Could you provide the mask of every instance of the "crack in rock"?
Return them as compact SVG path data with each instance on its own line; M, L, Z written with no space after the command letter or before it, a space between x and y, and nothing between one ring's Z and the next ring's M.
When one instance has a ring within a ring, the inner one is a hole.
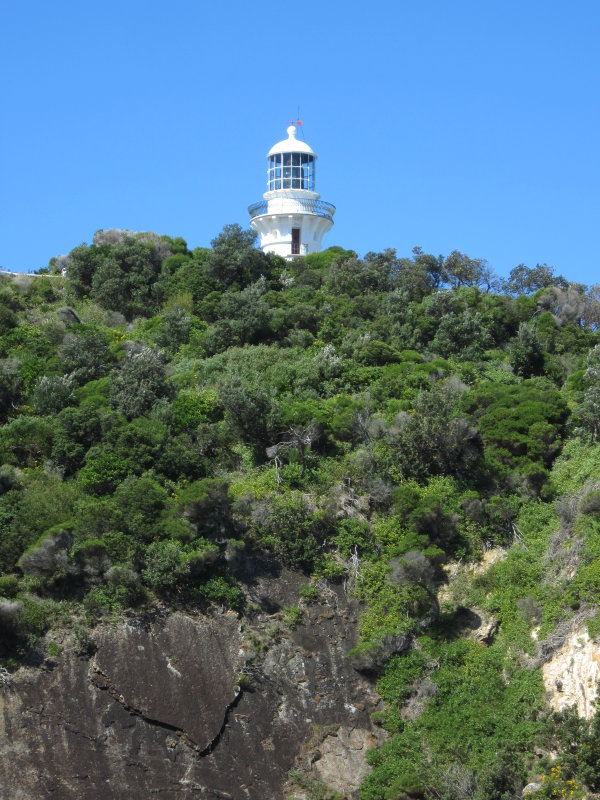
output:
M218 745L228 725L230 713L239 703L243 694L241 686L235 686L234 696L231 702L226 705L222 723L219 730L203 749L183 728L149 716L140 710L128 704L123 696L114 685L110 683L107 675L95 665L92 668L93 672L90 676L90 683L101 691L105 691L130 714L141 719L148 724L176 734L194 753L196 758L202 758L212 753Z
M99 741L99 737L87 734L80 730L69 720L60 715L52 714L47 711L45 707L35 708L30 706L26 708L30 714L34 714L38 716L51 722L57 727L62 727L66 732L95 744Z

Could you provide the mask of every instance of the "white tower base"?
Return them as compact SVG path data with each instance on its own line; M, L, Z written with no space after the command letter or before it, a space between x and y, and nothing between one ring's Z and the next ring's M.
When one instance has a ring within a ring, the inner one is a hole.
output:
M320 251L323 235L333 227L332 217L335 210L333 206L320 200L318 193L298 190L284 190L265 193L265 201L250 207L250 213L255 213L250 224L260 235L260 246L264 252L271 252L289 259Z

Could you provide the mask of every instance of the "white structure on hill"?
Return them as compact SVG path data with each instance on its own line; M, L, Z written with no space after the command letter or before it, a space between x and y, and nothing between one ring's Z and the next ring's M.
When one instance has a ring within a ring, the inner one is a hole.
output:
M268 153L268 189L263 196L264 200L249 206L250 226L260 234L260 246L265 253L271 252L288 259L320 251L322 236L333 227L334 206L321 200L315 189L315 171L316 155L307 143L296 138L296 126L290 125L287 130L288 138L275 144Z

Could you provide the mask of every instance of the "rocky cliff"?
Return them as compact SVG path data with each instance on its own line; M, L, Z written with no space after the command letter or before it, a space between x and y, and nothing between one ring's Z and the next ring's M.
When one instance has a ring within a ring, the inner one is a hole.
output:
M319 601L304 608L303 622L291 630L282 620L283 607L297 602L304 578L265 559L243 566L246 591L255 613L243 621L231 612L202 614L185 610L155 609L146 616L99 626L91 632L91 654L77 655L71 634L64 633L62 653L39 667L20 668L0 698L0 795L7 800L36 800L49 796L58 800L166 797L176 799L190 796L260 800L283 798L290 769L296 768L352 798L366 769L365 751L379 741L380 733L371 726L370 713L379 702L371 683L352 669L345 655L356 642L356 610L342 589L323 587Z

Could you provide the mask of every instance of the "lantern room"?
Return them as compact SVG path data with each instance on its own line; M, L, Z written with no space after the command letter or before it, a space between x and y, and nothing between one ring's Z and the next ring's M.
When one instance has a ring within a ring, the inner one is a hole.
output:
M268 191L284 189L300 189L314 191L315 181L315 156L304 153L281 153L269 156L268 183Z

